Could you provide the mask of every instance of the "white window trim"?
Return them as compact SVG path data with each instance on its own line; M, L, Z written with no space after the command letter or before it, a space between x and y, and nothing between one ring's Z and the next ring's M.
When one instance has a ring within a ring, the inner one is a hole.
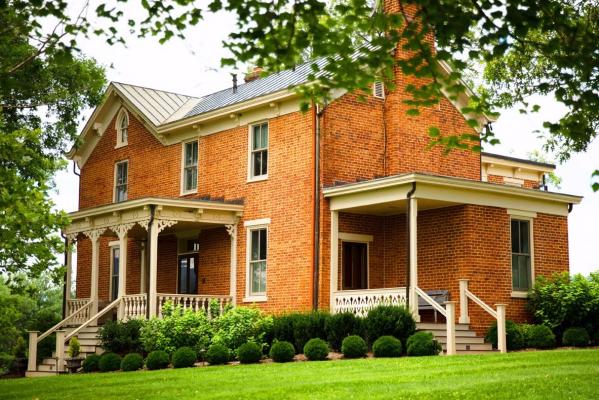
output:
M119 249L120 252L120 250L119 241L112 241L108 243L110 255L109 267L110 269L109 286L109 299L112 299L113 287L113 275L114 259L114 255L113 253L115 249ZM121 273L121 269L119 264L119 274ZM120 261L120 253L119 255L119 263Z
M181 175L180 180L180 196L191 194L198 193L199 167L199 143L198 138L182 142L182 151L180 175ZM185 148L187 143L198 142L198 158L196 166L197 175L196 180L196 188L189 190L185 190Z
M127 201L129 197L128 195L129 179L129 164L128 166L129 160L127 159L125 160L116 161L114 165L113 182L113 203L117 203L117 179L118 165L122 163L127 163L127 199L123 201Z
M261 219L253 220L243 222L246 228L246 278L245 296L242 300L243 302L250 303L267 302L267 293L256 295L250 293L250 278L251 280L250 271L251 247L251 231L265 228L267 237L267 262L266 266L267 276L268 278L268 259L269 253L268 249L270 240L269 238L270 234L269 223L270 225L270 218L265 218ZM267 284L267 292L268 290L268 282Z
M511 239L511 221L516 220L529 221L529 231L531 267L531 288L534 284L535 280L534 247L534 218L532 214L536 217L536 213L533 213L508 209L508 214L510 214L510 236L509 234L510 242L510 285L512 286L511 297L514 298L528 298L528 291L513 290L513 275Z
M127 111L125 108L121 108L117 115L115 123L116 137L116 144L115 149L118 148L123 147L128 145L129 128L127 134L127 140L122 142L121 128L120 123L122 118L125 117L127 120L127 129L130 124L130 119Z
M339 232L338 237L341 243L341 249L343 249L343 243L362 243L366 244L367 248L367 289L355 289L358 290L366 290L370 289L370 246L374 236L370 235L347 233ZM339 280L341 289L339 290L344 292L343 285L343 251L341 250L339 254L341 268L340 269L340 275L341 275ZM347 289L346 291L353 290L351 289Z
M271 140L270 133L270 125L268 120L261 120L248 125L248 150L247 173L247 183L263 181L268 179L269 172L270 156L270 144ZM252 175L252 131L254 126L263 124L266 123L268 127L268 146L266 147L268 160L267 163L267 174L254 177Z

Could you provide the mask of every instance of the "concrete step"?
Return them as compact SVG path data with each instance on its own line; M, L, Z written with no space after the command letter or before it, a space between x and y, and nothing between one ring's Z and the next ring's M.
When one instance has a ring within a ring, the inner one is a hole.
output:
M81 356L83 356L87 354L92 354L97 353L97 348L98 350L99 346L80 346L80 352ZM65 346L65 351L64 356L65 358L69 357L68 352L68 347ZM56 353L54 350L52 353L52 357L54 358L56 357Z
M460 337L456 336L456 344L460 343L467 344L482 344L484 343L484 339L480 337L472 336L474 337ZM447 337L436 337L436 340L440 343L447 343Z
M444 323L417 323L416 326L418 330L446 330L446 324ZM457 324L455 325L456 331L466 331L470 330L469 325L467 324Z
M100 327L93 325L95 326L88 326L81 329L78 333L78 335L84 333L92 333L96 334L98 332L99 328ZM78 326L75 326L71 327L67 327L66 326L65 331L67 331L67 334L74 331L74 330L78 328Z
M26 377L40 377L55 376L59 374L55 371L54 372L40 371L27 371L25 374Z
M39 365L38 366L38 371L41 372L55 372L56 374L56 364L53 365L41 364Z
M488 343L476 344L475 344L456 343L456 351L460 354L464 351L479 351L484 352L489 351L493 351L492 345ZM446 351L446 344L442 342L442 347L443 351Z
M99 346L101 342L100 341L99 339L81 339L79 340L80 346L93 346L91 347Z
M456 329L456 337L474 337L476 336L476 332L469 330L463 330L457 331ZM430 332L436 337L445 337L447 336L447 332L444 328L444 330L433 330L427 329L426 331Z
M97 332L80 332L75 336L81 341L87 339L91 340L95 340L99 338L98 337Z

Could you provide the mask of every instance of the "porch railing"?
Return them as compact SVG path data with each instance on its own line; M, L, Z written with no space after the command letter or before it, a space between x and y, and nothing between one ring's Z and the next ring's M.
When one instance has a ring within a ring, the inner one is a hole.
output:
M366 316L369 310L379 305L402 305L406 303L406 290L403 286L398 288L369 289L363 290L345 290L332 293L334 304L334 313L351 312L359 316Z
M214 317L216 312L220 315L224 312L226 306L232 303L232 296L226 296L200 295L178 294L159 294L157 303L158 317L162 318L162 309L165 304L170 301L175 306L179 306L186 310L192 310L196 312L202 310L210 317ZM210 304L216 301L212 307Z
M76 299L70 299L67 301L66 314L67 318L72 316L70 323L74 325L78 325L83 323L89 319L90 315L90 307L81 308L87 305L91 305L89 298L78 298Z
M122 297L123 305L124 308L123 317L125 320L134 319L145 319L147 311L147 294L143 293L144 294L138 294L126 295Z

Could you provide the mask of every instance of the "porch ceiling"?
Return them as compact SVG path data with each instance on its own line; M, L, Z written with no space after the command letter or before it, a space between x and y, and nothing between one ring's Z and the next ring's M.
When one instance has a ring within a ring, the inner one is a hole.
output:
M116 234L120 227L125 227L131 237L145 235L154 209L153 219L161 225L159 230L174 231L230 225L236 224L243 212L244 205L213 201L155 198L149 197L121 202L78 211L68 214L73 222L64 230L66 235L71 236L95 230L102 234L108 230Z
M346 213L363 214L379 216L388 216L400 214L405 214L407 210L407 199L400 200L354 207L345 208L342 211ZM460 204L459 203L440 200L426 199L419 199L418 206L419 210L426 210L447 207Z

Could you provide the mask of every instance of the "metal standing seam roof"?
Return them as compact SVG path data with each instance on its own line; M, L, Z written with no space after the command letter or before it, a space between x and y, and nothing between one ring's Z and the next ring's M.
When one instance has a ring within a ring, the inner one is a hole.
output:
M194 97L160 90L153 89L117 82L113 82L114 87L119 91L136 107L156 126L163 124L187 102L193 99L199 99Z

